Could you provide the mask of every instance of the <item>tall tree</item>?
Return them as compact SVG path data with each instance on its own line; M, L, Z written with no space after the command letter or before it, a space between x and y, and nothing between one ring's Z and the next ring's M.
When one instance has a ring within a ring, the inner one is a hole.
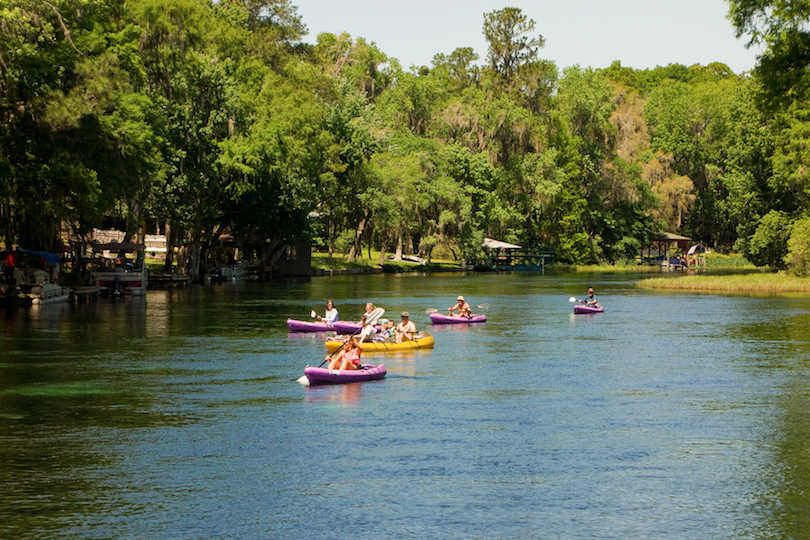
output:
M519 8L507 7L501 10L496 10L484 15L483 31L488 44L488 61L490 69L500 74L508 84L511 80L520 66L534 61L537 57L539 49L545 45L545 39L540 34L535 37L525 34L531 34L535 29L535 21L528 18Z

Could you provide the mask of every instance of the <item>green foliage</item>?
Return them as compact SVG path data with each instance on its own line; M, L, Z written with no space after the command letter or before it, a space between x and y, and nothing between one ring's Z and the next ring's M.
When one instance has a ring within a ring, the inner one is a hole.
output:
M810 115L805 3L732 0L730 13L739 31L768 46L754 77L737 76L724 64L686 66L675 64L637 71L616 62L604 71L574 66L559 72L555 63L538 58L545 41L522 10L509 7L484 14L483 32L489 46L486 66L478 66L474 50L464 47L434 57L432 68L412 66L407 71L369 40L344 34L320 34L313 45L301 41L307 29L290 0L73 0L48 3L0 0L0 235L7 245L46 249L57 247L63 224L82 236L110 216L125 224L130 236L143 227L169 226L173 239L187 247L182 263L193 275L221 233L229 232L269 261L283 243L312 241L332 253L345 251L355 258L363 251L416 253L429 258L438 252L471 262L480 259L482 239L489 237L529 246L553 244L560 262L577 264L631 260L660 227L714 247L737 245L757 264L779 266L790 249L791 229L799 242L803 228L792 229L791 216L809 215Z
M540 48L544 47L545 41L542 36L532 37L525 35L533 32L535 27L535 21L527 18L519 8L508 7L501 10L496 10L484 15L484 24L483 29L484 35L489 45L488 56L489 68L500 74L507 83L511 81L516 71L521 65L534 61Z
M787 254L785 260L786 268L794 275L800 277L810 277L810 217L805 217L793 223L793 228L787 244Z
M750 239L744 254L747 259L757 266L768 266L778 269L785 269L785 258L788 252L788 241L791 237L793 221L789 215L783 212L772 210L762 217L755 232Z

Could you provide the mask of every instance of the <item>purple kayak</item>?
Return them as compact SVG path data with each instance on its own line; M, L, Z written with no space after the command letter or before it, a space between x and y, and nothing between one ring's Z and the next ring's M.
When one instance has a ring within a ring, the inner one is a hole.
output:
M604 311L604 308L600 306L596 307L581 305L575 305L574 308L574 314L585 314L600 313Z
M345 321L338 321L333 324L333 329L339 334L353 334L358 333L362 330L362 326L358 321L357 323ZM375 329L380 332L381 326L375 324Z
M451 316L438 313L431 313L429 316L431 320L432 324L458 324L481 323L486 322L487 318L486 315L473 315L470 317Z
M305 368L305 375L309 381L309 385L334 384L341 384L374 380L378 380L384 378L386 374L386 367L382 364L376 366L364 364L362 369L352 370L334 370L318 367L313 367L309 366Z
M310 322L291 319L288 319L287 322L290 332L325 332L334 330L334 326L323 322Z

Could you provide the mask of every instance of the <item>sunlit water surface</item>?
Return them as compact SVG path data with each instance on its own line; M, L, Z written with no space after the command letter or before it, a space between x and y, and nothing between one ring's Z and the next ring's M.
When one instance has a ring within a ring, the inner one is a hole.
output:
M810 538L810 368L810 305L807 298L651 292L634 288L636 274L477 275L443 274L343 277L149 292L146 298L5 312L0 342L0 537L20 539L379 538L630 539ZM385 364L389 374L383 381L311 388L296 382L307 364L319 365L324 356L323 335L287 334L286 318L308 319L311 308L322 312L325 299L333 298L343 318L356 320L367 300L385 308L392 319L408 309L419 329L434 333L434 350L363 356L366 361ZM462 327L430 326L425 310L448 308L463 293L472 305L487 304L488 323ZM607 310L604 314L573 316L569 296L583 296L590 285Z

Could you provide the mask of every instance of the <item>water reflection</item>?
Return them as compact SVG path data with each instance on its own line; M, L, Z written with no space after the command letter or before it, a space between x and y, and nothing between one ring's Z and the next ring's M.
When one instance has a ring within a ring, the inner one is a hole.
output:
M350 384L308 386L305 396L305 401L309 403L332 404L347 407L359 406L363 392L364 386L369 383L348 383Z
M490 276L331 278L226 287L194 287L181 291L151 291L145 298L5 312L0 340L0 518L0 534L13 538L376 538L409 535L430 538L753 538L802 539L810 528L810 414L810 309L805 298L674 294L637 290L628 275ZM361 307L365 300L417 313L459 293L490 304L487 324L453 326L416 324L436 337L435 349L363 354L364 363L385 364L389 375L381 381L307 388L295 383L306 364L318 365L324 358L324 335L288 334L285 319L335 297L343 308ZM588 285L596 285L608 312L574 317L567 297ZM514 313L532 313L532 322L517 321ZM358 504L338 506L332 497L344 497ZM359 458L353 463L335 459L336 453Z

